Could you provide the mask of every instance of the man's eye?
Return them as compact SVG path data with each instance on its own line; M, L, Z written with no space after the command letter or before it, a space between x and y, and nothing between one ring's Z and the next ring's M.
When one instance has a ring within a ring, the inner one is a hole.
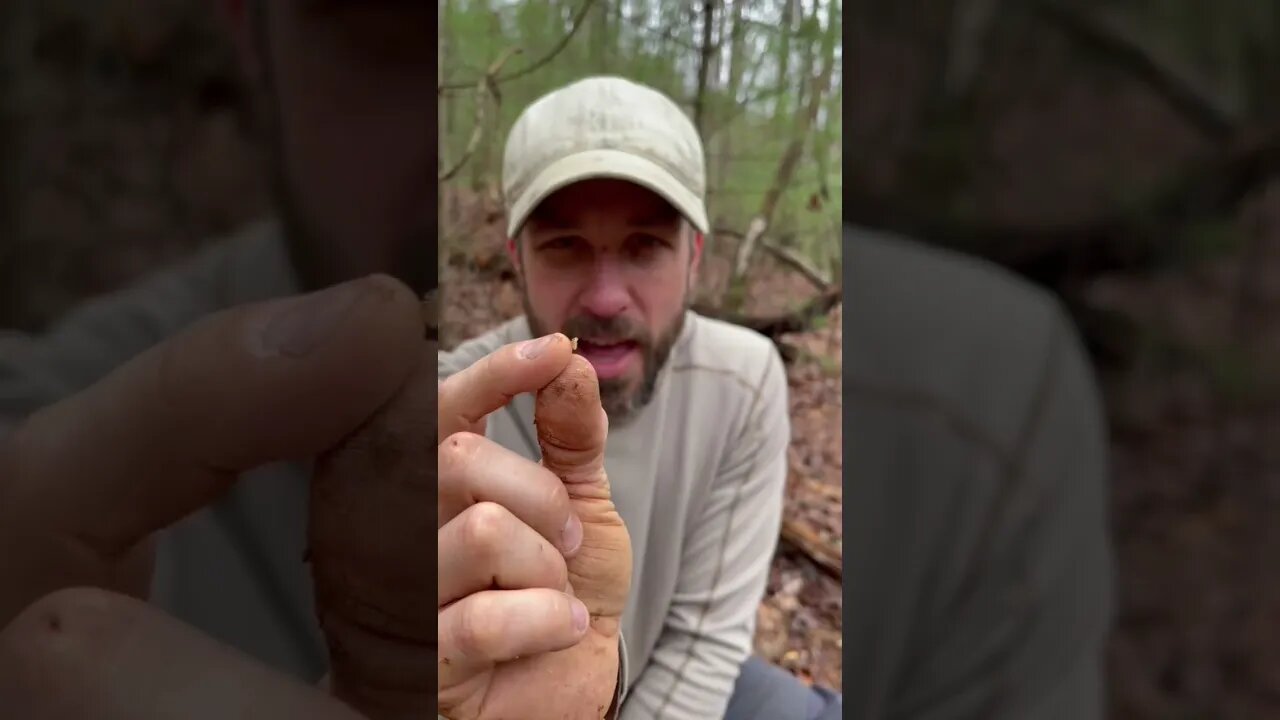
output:
M629 243L631 252L641 254L653 252L663 248L668 247L668 243L660 238L650 235L637 235L630 238Z
M539 246L541 250L565 250L574 248L577 243L577 239L573 237L566 236L559 237L546 241Z

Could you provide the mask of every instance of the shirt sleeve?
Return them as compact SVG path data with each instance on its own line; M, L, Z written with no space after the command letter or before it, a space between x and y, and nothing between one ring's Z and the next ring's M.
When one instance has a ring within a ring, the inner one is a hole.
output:
M965 578L964 589L946 616L946 630L914 649L913 672L899 679L893 711L886 716L931 720L1094 720L1104 717L1103 665L1112 609L1112 564L1106 510L1107 453L1105 429L1097 389L1081 346L1069 322L1059 312L1053 337L1035 394L1029 401L1021 439L1014 448L1008 484L989 510L981 537L983 550Z
M790 434L786 379L781 360L770 344L766 364L750 385L755 391L703 506L690 521L675 592L650 662L629 689L621 716L625 720L700 720L723 717L741 667L752 651L757 610L764 594L781 524Z
M603 720L616 720L621 717L622 707L627 695L628 669L625 634L620 631L618 648L619 658L619 664L618 673L613 700Z
M504 325L468 340L451 350L441 350L437 352L438 380L442 381L468 367L512 340L509 328Z
M10 331L0 333L0 430L18 423L40 408L86 389L124 363L215 308L216 297L211 276L217 269L212 259L199 258L188 265L162 272L129 288L85 302L38 335Z

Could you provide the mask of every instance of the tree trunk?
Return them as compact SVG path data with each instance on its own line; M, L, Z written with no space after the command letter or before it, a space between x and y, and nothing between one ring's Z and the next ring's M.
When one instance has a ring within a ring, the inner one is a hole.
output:
M713 39L715 0L702 0L702 38L700 46L700 58L698 67L697 88L694 103L694 124L701 135L705 129L707 94L710 70L716 50Z
M595 71L604 74L608 74L610 65L609 61L613 54L611 50L608 36L609 32L609 16L611 9L611 4L605 0L595 0L594 5L590 11L593 15L589 30L592 61Z
M445 67L454 67L452 29L454 25L454 0L442 0L439 28L438 82L442 85L452 80L451 73L446 72ZM440 104L445 106L440 116L439 145L439 157L438 170L452 166L454 135L457 124L458 100L453 96L440 96ZM451 227L458 221L460 214L459 198L455 188L451 188L447 193L440 186L437 191L442 194L445 201L441 221L442 227Z
M495 155L492 142L483 142L477 149L475 156L471 160L471 190L487 204L489 197L488 189L489 171ZM490 0L479 0L477 4L482 12L490 18L490 31L486 38L486 56L491 57L502 50L500 46L504 37L498 16L493 12ZM483 97L477 92L474 102L484 102ZM487 138L491 137L487 127L480 132ZM473 115L477 111L473 107Z
M777 82L779 86L789 83L791 49L790 38L796 24L794 20L796 8L795 4L796 0L784 0L781 19L779 46L776 58L776 64L778 69ZM780 117L790 109L785 101L786 95L781 93L775 102L774 111L774 117Z
M751 222L743 242L740 246L734 268L734 280L740 280L745 273L755 246L771 224L779 200L791 182L807 138L816 120L823 96L829 89L834 66L834 39L829 33L823 48L830 42L832 50L822 58L822 70L817 78L805 78L806 82L812 82L805 107L796 120L793 136L781 158L772 184L766 192L757 215ZM835 10L833 6L829 14L834 14Z

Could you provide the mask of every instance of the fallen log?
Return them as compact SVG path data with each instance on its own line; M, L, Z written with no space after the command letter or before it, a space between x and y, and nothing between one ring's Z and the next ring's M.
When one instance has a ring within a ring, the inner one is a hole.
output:
M784 334L806 331L810 329L815 320L829 312L842 300L842 286L837 284L816 295L804 304L792 311L763 316L752 316L735 312L727 312L715 307L704 305L697 305L693 308L700 314L749 328L769 337L777 343Z
M811 560L819 570L838 581L842 581L842 552L823 539L815 530L803 523L789 519L784 519L781 532L781 540Z

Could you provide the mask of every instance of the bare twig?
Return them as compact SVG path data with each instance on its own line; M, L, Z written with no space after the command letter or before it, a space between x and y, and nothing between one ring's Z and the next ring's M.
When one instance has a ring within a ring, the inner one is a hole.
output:
M1176 111L1201 132L1209 137L1224 138L1233 135L1240 123L1238 113L1224 98L1217 96L1187 69L1116 20L1093 15L1074 4L1057 0L1041 0L1035 8L1073 39L1108 54L1135 78L1145 83Z
M817 318L824 315L842 301L842 287L837 283L814 297L798 308L790 312L767 316L750 316L703 305L699 305L694 308L699 314L746 327L773 339L778 344L784 334L806 331Z
M502 76L493 77L491 82L495 86L530 74L546 65L567 46L569 42L583 24L588 12L594 3L594 0L584 0L572 20L570 30L559 40L555 46L542 57L525 67ZM438 87L438 94L463 90L473 87L484 78L480 78L475 81L446 84Z
M736 254L733 272L735 279L744 275L757 243L768 227L773 208L773 204L766 199L765 208L761 213L752 218ZM793 153L789 152L795 143L788 147L788 152L784 157L784 162ZM781 194L773 192L771 188L767 193L767 198ZM792 162L786 165L794 165L794 160Z
M657 27L650 26L642 20L619 13L618 17L639 30L661 40L672 42L688 50L701 53L702 47L694 43L685 40L677 34L680 29L675 26ZM718 51L722 45L718 42L711 45L712 51Z
M791 248L780 246L774 243L765 241L760 246L766 251L785 264L796 270L820 291L826 290L830 285L830 279L815 267L805 258Z
M727 113L723 119L703 134L704 140L711 138L726 128L744 114L752 110L754 105L762 101L776 98L784 93L794 89L793 83L788 81L778 85L762 89L756 92L739 103L736 98L731 98L734 104L731 112Z
M761 247L767 252L805 277L820 292L828 289L831 282L829 278L808 260L792 249L781 245L776 242L760 239ZM717 236L745 238L744 233L728 228L717 228L713 231Z
M804 524L790 519L784 519L781 531L781 540L801 552L826 574L839 581L842 581L842 553L821 538L819 534Z
M475 126L464 151L452 167L440 173L437 179L442 183L451 180L462 168L478 148L483 136L486 125L485 108L489 97L497 98L497 88L494 80L503 65L514 55L523 52L518 48L509 48L493 62L482 77L476 82L475 91L476 117Z
M713 60L718 49L712 45L712 35L714 20L714 11L715 3L711 0L703 0L702 24L702 43L697 74L697 89L694 101L693 122L700 135L704 132L708 82L708 77Z
M741 278L745 273L757 241L768 228L779 200L792 179L806 141L816 120L822 98L828 87L835 59L828 55L819 76L813 79L813 88L806 107L802 109L796 133L782 155L771 186L766 192L757 215L753 218L736 256L733 271L734 279Z
M791 140L781 157L771 186L765 193L756 217L752 220L734 263L731 279L731 283L736 283L745 275L755 244L771 224L778 201L791 182L805 144L814 129L824 96L830 92L835 62L834 43L838 26L836 4L828 6L828 27L822 43L823 58L821 68L816 77L811 77L812 67L812 54L803 75L811 82L810 91L805 106L797 110L796 126ZM817 16L816 4L813 17Z

